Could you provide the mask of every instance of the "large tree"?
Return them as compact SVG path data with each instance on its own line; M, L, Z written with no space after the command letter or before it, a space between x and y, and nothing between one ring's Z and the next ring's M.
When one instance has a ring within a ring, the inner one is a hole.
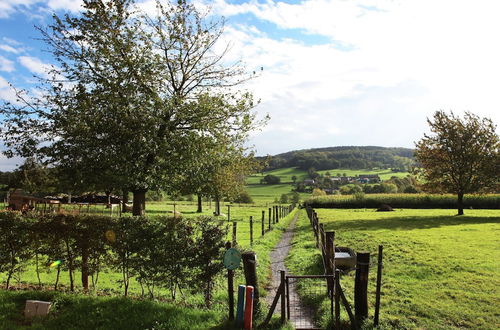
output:
M252 109L254 105L252 94L237 91L234 87L249 78L239 63L228 64L224 57L228 49L220 46L224 25L222 20L212 21L185 0L163 4L157 1L157 16L151 17L134 9L133 0L84 0L84 10L79 17L54 17L54 23L46 29L40 29L44 40L57 63L54 67L50 78L41 80L42 97L27 96L22 92L18 92L19 104L5 104L1 109L7 120L1 134L9 148L6 155L37 156L55 165L70 169L76 169L92 182L116 182L113 188L132 191L134 200L134 216L144 213L145 194L148 189L171 189L170 182L174 182L196 159L200 151L214 148L219 142L230 138L244 140L257 123Z
M420 167L418 172L425 183L423 185L424 190L431 192L444 192L456 194L458 199L458 215L463 215L464 204L463 200L464 194L471 193L486 192L498 189L500 176L499 136L496 132L496 126L489 118L481 118L467 111L462 118L452 112L436 111L432 119L428 119L431 134L425 134L423 138L416 143L415 157Z

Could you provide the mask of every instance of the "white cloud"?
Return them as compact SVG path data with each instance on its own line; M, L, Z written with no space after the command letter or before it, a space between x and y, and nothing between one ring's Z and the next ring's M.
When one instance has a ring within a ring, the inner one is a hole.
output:
M48 7L53 10L64 10L69 11L75 13L81 10L82 10L83 1L81 0L49 0L47 4Z
M0 44L0 49L5 51L8 52L12 53L17 54L21 51L20 50L13 47L9 45L4 44Z
M258 110L271 113L270 129L254 137L254 141L263 140L258 146L259 154L270 148L269 139L277 139L279 135L268 135L268 131L280 130L283 119L292 116L306 118L309 127L317 125L316 136L330 141L326 145L350 144L361 143L411 146L426 128L425 118L438 109L461 111L468 110L500 122L500 101L496 96L500 80L500 45L497 41L500 24L496 14L500 11L500 2L488 0L478 1L442 1L420 0L396 1L337 1L313 0L290 4L271 0L261 3L256 1L240 4L229 4L222 0L216 0L213 7L217 13L229 16L247 13L274 24L286 36L286 29L301 29L305 34L304 40L274 40L239 27L240 23L229 25L225 39L234 43L232 58L243 58L251 69L264 66L264 74L246 86L264 100ZM314 45L307 44L307 33L325 36L332 41ZM303 133L304 125L296 124L297 143L304 145L307 139ZM351 109L340 105L342 100L351 100ZM283 133L287 137L284 146L294 139ZM339 45L349 45L348 51ZM287 131L292 124L287 120ZM325 126L326 117L331 124ZM345 116L354 120L347 122ZM366 122L370 125L359 125Z
M14 62L0 55L0 71L11 72L15 70L14 66Z
M75 13L81 10L83 2L82 0L0 0L0 18L7 18L16 12L23 12L29 16L34 17L40 17L33 10L37 5L37 10L44 11L48 10L53 11L61 10L70 12Z
M41 60L35 57L27 56L21 56L17 58L21 64L31 72L37 75L41 76L48 77L50 71L53 67L51 64L42 62Z
M0 77L0 100L3 100L9 102L15 103L16 101L16 96L14 91L10 86L7 80L1 76Z

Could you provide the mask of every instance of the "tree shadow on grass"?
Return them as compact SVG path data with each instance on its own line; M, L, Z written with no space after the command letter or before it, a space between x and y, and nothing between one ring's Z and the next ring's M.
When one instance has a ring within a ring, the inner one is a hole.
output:
M364 219L344 221L330 221L325 223L326 229L345 230L380 230L384 229L397 230L403 230L426 229L437 228L447 226L455 226L473 224L500 223L500 216L496 217L480 217L458 216L415 216L413 217L399 217L380 219Z

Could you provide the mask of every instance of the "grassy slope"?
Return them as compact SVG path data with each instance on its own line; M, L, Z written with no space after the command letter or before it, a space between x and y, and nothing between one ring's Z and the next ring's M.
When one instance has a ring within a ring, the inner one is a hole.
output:
M307 172L293 167L287 168L282 168L269 171L259 174L253 175L247 178L247 184L259 184L261 179L266 175L271 174L280 177L282 183L292 183L292 176L296 176L298 181L304 180L308 177ZM337 176L337 174L352 176L356 176L362 174L378 174L382 180L388 180L393 176L400 177L404 177L408 175L408 172L393 172L389 169L372 170L370 169L363 170L341 169L332 169L328 170L321 170L317 172L324 175L327 172L329 172L331 176Z
M395 212L379 213L369 210L358 210L318 209L318 215L326 230L336 230L336 244L351 247L358 251L370 251L374 262L378 244L384 245L384 270L381 315L382 324L389 328L451 329L456 328L498 329L500 325L500 316L497 309L500 304L500 286L498 262L500 258L500 212L493 210L467 210L464 217L455 217L453 210L399 210ZM303 211L288 264L293 273L322 273L320 253L315 247L311 227ZM376 267L372 266L370 276L369 299L371 313L373 313ZM342 283L351 303L354 281L354 273L342 278Z

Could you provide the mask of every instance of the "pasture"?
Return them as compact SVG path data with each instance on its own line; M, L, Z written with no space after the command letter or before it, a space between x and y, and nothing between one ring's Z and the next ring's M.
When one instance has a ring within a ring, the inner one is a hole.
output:
M316 209L319 218L327 231L335 231L336 245L350 247L358 251L367 251L372 253L371 261L369 295L370 315L373 315L375 286L377 246L384 245L384 262L381 311L380 319L382 328L427 329L454 329L459 328L496 329L500 328L500 315L498 311L500 304L500 267L500 210L466 210L466 216L456 217L454 210L397 210L393 212L376 212L372 209ZM320 252L315 247L314 236L305 211L301 211L292 250L286 265L292 272L298 274L312 274L322 272ZM342 277L341 281L349 301L353 302L354 272ZM347 320L345 313L342 319Z
M297 183L309 177L307 171L292 167L287 168L280 168L249 176L246 180L247 184L259 184L261 179L266 175L274 175L280 177L282 183L293 184L292 176L297 176ZM361 169L357 170L349 169L332 169L328 170L319 170L318 173L324 175L329 172L331 176L336 176L339 174L342 176L351 176L353 177L362 174L369 174L374 175L376 174L380 176L381 180L387 180L394 176L398 177L405 177L410 173L406 172L392 172L391 169Z

